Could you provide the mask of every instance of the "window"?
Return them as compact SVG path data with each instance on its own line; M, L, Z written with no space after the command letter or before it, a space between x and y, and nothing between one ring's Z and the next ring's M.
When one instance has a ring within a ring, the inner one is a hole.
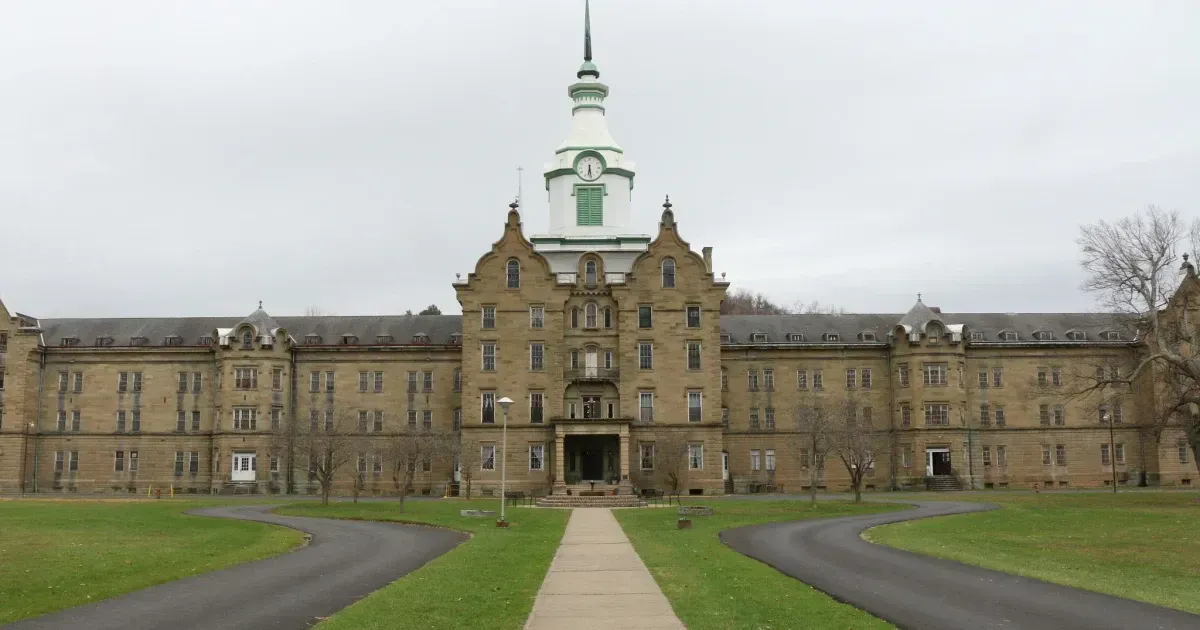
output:
M985 337L983 332L971 331L969 339L973 342L984 341Z
M283 378L283 372L282 368L272 368L272 389L275 391L282 391L283 387L282 376Z
M124 392L128 391L128 372L120 372L118 376L118 392Z
M603 367L606 369L612 369L613 365L613 351L605 351L604 356L604 363Z
M332 432L334 428L334 415L332 411L326 410L324 413L324 432Z
M701 344L697 342L689 342L687 345L687 370L701 370Z
M540 329L544 328L545 311L543 306L532 306L530 309L530 327L534 329Z
M751 391L757 391L759 388L759 374L758 370L748 370L747 374L748 390Z
M320 372L315 371L310 373L310 379L309 392L320 392Z
M599 186L577 186L575 189L577 217L577 226L603 226L603 204L604 188Z
M851 368L846 370L846 389L855 389L857 382L857 374L855 369Z
M797 369L797 386L800 390L807 389L808 385L808 374L806 369Z
M1002 427L1006 426L1006 421L1005 410L1003 406L996 406L994 410L994 415L995 425L998 427Z
M898 381L900 387L909 387L909 366L905 364L898 367Z
M325 392L331 392L335 391L335 372L330 371L325 373Z
M689 470L703 470L704 458L704 445L701 443L695 443L693 444L689 444L688 450Z
M364 410L360 410L358 413L358 421L357 430L361 433L366 433L369 425L369 416L368 411Z
M1002 445L996 446L996 454L997 466L1003 468L1007 467L1007 454L1006 446Z
M800 448L799 453L800 465L802 469L806 469L810 467L811 460L809 450L806 448Z
M495 471L495 464L496 448L494 444L483 444L481 447L481 469L487 471Z
M648 370L653 369L653 347L651 343L645 342L640 342L638 345L639 369L644 370Z
M702 392L698 391L690 391L687 393L688 407L688 421L694 423L702 421Z
M749 425L751 430L755 431L760 430L760 413L758 408L751 408L749 411Z
M729 410L727 407L723 407L721 411L722 411L722 425L725 429L729 430Z
M189 453L189 471L191 474L195 474L199 472L199 452L195 451Z
M1052 463L1052 455L1051 450L1047 447L1043 447L1042 452L1042 462L1044 466L1050 466Z
M1018 341L1018 334L1013 331L1003 331L999 334L1002 341Z
M411 409L407 411L407 425L411 430L415 430L417 425L417 411Z
M676 284L676 266L674 261L670 259L665 259L662 263L662 288L675 288Z
M530 392L530 422L533 424L542 424L544 421L544 396L543 392Z
M763 386L765 391L774 391L774 386L773 369L763 369Z
M838 342L840 339L840 335L837 333L826 333L824 336L826 342Z
M644 443L640 445L641 453L640 462L642 470L654 470L654 443Z
M576 307L572 307L570 314L570 325L573 330L579 327L579 309Z
M139 469L139 455L138 451L130 451L128 455L129 459L129 472L137 472Z
M373 392L380 393L384 391L384 372L380 371L375 371L373 374Z
M929 386L943 386L947 385L947 364L941 363L936 364L923 364L923 371L924 385Z
M989 404L984 403L980 405L979 422L980 426L986 426L990 425L991 419L991 412Z
M462 388L462 373L460 368L455 368L453 371L452 387L454 392L461 392Z
M381 454L375 453L372 458L372 472L374 476L380 476L383 471L383 463Z
M0 352L7 352L7 333L0 332Z
M594 286L597 281L597 263L593 260L589 260L585 262L585 284L588 286Z
M901 452L901 465L905 468L910 468L912 464L912 445L903 445Z
M484 371L495 371L496 367L496 345L493 343L486 343L482 345L482 364L481 369Z
M201 412L197 410L191 411L191 425L192 431L200 431L201 423Z
M174 476L182 476L184 471L185 456L185 452L175 452L174 467Z
M60 409L57 413L57 428L56 426L58 432L65 432L67 427L67 412Z
M422 410L422 428L426 430L432 429L432 410Z
M1003 387L1003 368L998 367L993 369L992 374L992 387L999 388Z
M1041 367L1037 371L1037 384L1040 386L1046 386L1048 383L1048 373L1047 368Z
M860 384L863 389L872 389L872 370L869 368L862 368L860 371Z
M383 431L384 427L384 416L382 410L374 410L373 415L372 430L377 433Z
M1061 444L1055 446L1055 464L1058 466L1067 466L1067 453L1066 446Z
M942 403L931 403L924 406L925 414L925 424L928 426L949 426L949 417L948 404Z
M1034 337L1036 340L1045 341L1053 340L1053 333L1049 331L1038 331L1034 333Z
M495 392L481 392L481 401L482 423L487 424L495 424L495 410L496 396Z
M992 466L991 452L991 448L988 446L982 446L982 461L985 468Z
M130 429L133 432L140 432L140 424L141 412L138 408L131 411L130 420L131 424Z
M768 339L766 333L751 333L751 343L766 343Z
M234 372L236 389L255 389L257 386L257 369L253 368L235 368Z
M252 349L253 345L253 332L250 330L244 330L242 334L242 338L241 345L242 349Z
M1178 459L1180 464L1188 464L1189 446L1187 440L1179 440L1177 443Z
M433 371L422 371L422 391L428 393L433 391Z
M518 260L513 259L508 261L506 266L507 288L512 289L520 288L520 264Z
M765 452L765 469L769 472L775 471L775 451L772 449L767 449Z
M74 432L79 432L81 429L81 413L78 409L71 412L71 430Z
M123 472L125 468L125 456L124 451L118 451L115 451L114 468L114 472Z
M250 407L234 407L234 428L238 430L256 430L256 408Z
M189 374L186 372L180 372L178 375L178 393L186 393L188 390L189 380ZM60 391L66 392L67 388L67 374L63 372L60 376Z
M409 371L407 374L407 387L406 392L413 393L417 392L418 384L418 376L416 371Z
M606 306L603 310L603 327L606 329L612 329L612 309Z
M647 305L642 305L638 307L638 327L644 329L652 328L652 307Z
M541 471L544 467L544 450L545 448L543 444L529 445L529 471Z
M494 329L496 326L496 306L483 306L481 310L482 318L481 327L485 329Z
M1065 414L1064 407L1060 405L1056 405L1054 409L1054 426L1061 426L1065 425Z
M1116 443L1115 446L1115 461L1117 465L1125 465L1125 456L1124 447L1123 443Z
M750 450L750 467L751 471L756 471L760 470L760 450Z
M82 393L83 387L83 375L80 371L73 374L73 385L72 389L73 393ZM2 374L0 374L0 389L3 389Z
M722 367L720 371L721 384L721 388L724 392L729 390L729 380L728 371L726 367Z
M462 411L461 407L457 407L453 409L452 422L452 427L454 431L458 431L461 427L462 421Z
M1052 369L1051 373L1052 379L1052 385L1057 387L1062 385L1062 379L1061 368L1056 367Z
M1109 444L1105 443L1100 445L1100 457L1102 466L1107 466L1111 464L1110 457L1110 453Z
M1050 410L1049 405L1045 404L1039 405L1039 416L1040 424L1044 426L1050 426Z
M654 392L639 392L639 420L644 423L652 423L654 420Z
M597 317L598 309L595 303L590 302L585 304L584 311L585 315L584 322L584 328L597 328Z
M187 420L186 412L180 409L177 413L176 432L183 432L186 430Z
M911 407L907 404L900 405L901 425L904 428L909 428L911 425Z
M686 324L687 328L700 328L700 315L701 311L699 306L686 306Z
M818 369L819 370L813 370L812 377L812 386L814 390L818 390L823 389L823 376L822 371Z
M764 417L765 425L766 430L771 431L775 430L775 412L774 408L769 407L765 409L765 413Z
M979 370L978 377L978 386L980 389L984 389L988 387L989 383L989 374L988 369L984 368Z
M122 410L117 412L116 432L121 433L125 432L126 428L126 412Z

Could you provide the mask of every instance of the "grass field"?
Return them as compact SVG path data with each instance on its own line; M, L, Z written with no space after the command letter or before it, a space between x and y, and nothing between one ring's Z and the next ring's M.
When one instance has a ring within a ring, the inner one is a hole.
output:
M569 510L509 508L510 529L495 528L494 519L473 519L460 516L459 510L470 508L497 509L498 501L408 501L402 513L395 502L315 504L294 504L275 510L281 514L303 516L413 522L443 526L473 533L471 539L413 573L402 578L341 611L318 626L325 630L369 628L421 628L522 629L565 529Z
M866 531L865 537L874 542L975 565L1198 613L1200 610L1200 494L1168 491L1132 491L1119 493L1010 493L1004 492L933 496L929 498L986 501L1003 505L1003 509L990 512L942 517L883 526Z
M721 530L747 525L777 521L833 517L904 509L904 506L823 501L814 508L803 501L753 501L730 499L710 502L717 510L713 516L693 518L693 530L677 530L675 509L614 510L614 514L682 621L692 630L723 630L731 628L891 628L889 624L851 606L839 603L822 593L755 560L737 553L720 542L717 535Z
M179 501L50 501L24 500L0 502L0 625L20 619L96 601L176 579L282 553L303 544L304 535L293 530L262 524L183 515L181 511L213 502Z

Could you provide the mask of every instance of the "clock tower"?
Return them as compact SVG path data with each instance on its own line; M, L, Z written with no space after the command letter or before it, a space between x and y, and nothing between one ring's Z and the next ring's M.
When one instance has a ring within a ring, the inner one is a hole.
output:
M535 236L531 239L540 250L572 248L571 241L584 241L593 249L644 249L648 237L628 234L631 196L634 180L634 165L610 134L606 122L604 101L610 92L608 86L600 82L600 73L592 58L589 3L585 3L584 60L577 73L577 81L568 87L568 94L573 101L571 130L567 138L555 151L553 160L545 166L544 179L549 198L549 234Z

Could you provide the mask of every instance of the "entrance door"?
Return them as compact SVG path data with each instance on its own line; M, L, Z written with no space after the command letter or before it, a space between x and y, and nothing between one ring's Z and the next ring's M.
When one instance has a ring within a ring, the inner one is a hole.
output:
M927 459L927 475L948 475L952 474L951 456L948 448L934 448L930 449L926 449Z
M590 378L594 378L598 377L598 358L597 349L590 348L585 351L585 377Z
M235 452L233 456L231 472L231 481L237 482L252 481L256 480L256 453L239 453Z
M600 397L596 396L583 396L583 417L586 419L597 419L601 418L601 410Z
M722 468L723 480L728 481L729 479L729 475L728 452L722 452Z
M581 476L583 481L603 481L604 477L604 461L603 450L595 446L591 446L581 452Z

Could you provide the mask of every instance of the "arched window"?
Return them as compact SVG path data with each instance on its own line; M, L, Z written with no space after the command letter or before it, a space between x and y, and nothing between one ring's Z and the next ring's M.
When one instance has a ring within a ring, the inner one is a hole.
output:
M579 310L576 306L571 309L571 320L570 322L571 328L579 328Z
M926 328L927 339L929 343L938 343L943 334L941 326L935 323L929 323Z
M607 307L603 311L604 328L608 329L612 328L611 308Z
M597 316L598 310L596 304L590 302L585 305L585 328L597 328Z
M245 329L242 334L242 349L251 349L253 340L253 333L250 329Z
M590 286L596 284L597 278L597 266L595 260L588 260L585 264L585 283Z
M675 279L676 269L675 262L671 259L665 259L662 263L662 284L663 288L675 288Z
M512 259L507 262L507 288L513 289L520 288L520 265L519 261Z

